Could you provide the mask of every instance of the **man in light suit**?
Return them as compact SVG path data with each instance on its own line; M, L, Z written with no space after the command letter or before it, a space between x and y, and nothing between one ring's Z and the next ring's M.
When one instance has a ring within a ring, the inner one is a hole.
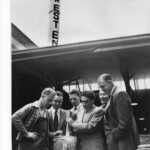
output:
M53 133L57 132L58 133L57 131L60 131L60 134L65 134L66 128L66 111L62 109L61 108L63 100L63 93L59 91L56 91L56 94L52 102L52 107L48 110L50 119L50 131L54 132Z
M131 104L131 100L129 96L126 92L122 91L117 87L113 84L113 81L111 75L107 74L101 74L98 79L98 83L99 89L103 91L107 94L108 94L110 98L109 99L104 109L105 111L104 120L104 124L106 140L108 150L136 150L138 146L139 142L139 140L137 128L135 120L133 114Z
M77 115L77 120L75 121L69 122L70 124L73 128L76 133L78 133L78 137L80 140L79 146L79 150L106 150L106 148L104 136L103 121L102 122L103 114L103 109L100 108L95 106L94 104L95 94L91 91L84 91L81 96L81 102L83 106L83 109L80 110Z

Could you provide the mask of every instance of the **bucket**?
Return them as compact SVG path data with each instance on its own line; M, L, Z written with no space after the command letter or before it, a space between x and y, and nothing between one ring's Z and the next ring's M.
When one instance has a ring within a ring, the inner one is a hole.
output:
M53 139L54 143L54 150L76 150L77 144L77 137L73 136L58 136L60 137L56 137Z

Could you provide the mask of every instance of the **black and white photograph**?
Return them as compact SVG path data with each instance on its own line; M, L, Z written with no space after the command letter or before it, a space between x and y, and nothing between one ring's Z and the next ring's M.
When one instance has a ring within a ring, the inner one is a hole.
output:
M10 60L10 76L6 79L9 83L8 88L10 112L7 116L10 121L10 137L7 142L10 146L12 150L150 150L150 0L42 0L10 0L9 11L10 16L8 20L9 24L8 33L10 37L7 42L1 44L8 44L8 48L10 53L9 57L4 60ZM6 135L5 131L2 135Z

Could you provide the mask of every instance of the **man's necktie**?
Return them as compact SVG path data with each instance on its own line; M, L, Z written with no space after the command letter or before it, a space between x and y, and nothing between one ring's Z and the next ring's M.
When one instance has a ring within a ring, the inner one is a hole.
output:
M77 119L77 107L75 107L74 110L72 118L74 121Z
M78 110L77 109L77 107L75 105L74 111Z
M58 129L58 119L57 110L56 110L54 115L54 119L53 126L54 131L57 131Z

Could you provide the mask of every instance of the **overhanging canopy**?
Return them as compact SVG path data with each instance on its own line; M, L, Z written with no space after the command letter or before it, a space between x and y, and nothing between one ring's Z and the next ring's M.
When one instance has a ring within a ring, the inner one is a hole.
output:
M72 81L79 79L87 79L91 82L95 82L100 74L106 72L113 74L116 80L122 79L119 70L120 65L126 64L133 73L137 76L150 76L150 72L149 68L150 64L150 35L146 35L130 36L131 37L118 38L106 40L93 41L66 45L54 47L49 47L33 49L22 51L16 51L12 52L12 68L13 80L14 86L18 86L20 77L25 76L23 77L27 78L31 77L39 82L43 82L47 85L52 85L57 86L58 83L63 85Z

